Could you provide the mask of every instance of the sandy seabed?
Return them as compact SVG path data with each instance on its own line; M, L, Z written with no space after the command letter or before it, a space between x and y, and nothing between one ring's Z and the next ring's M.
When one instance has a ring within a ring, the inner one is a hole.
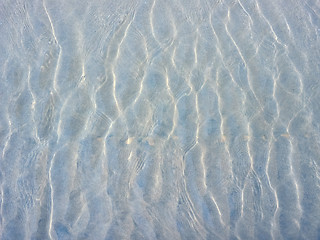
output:
M297 239L316 240L320 238L320 2L316 0L121 0L117 1L33 0L1 0L0 8L0 240L43 239L193 239Z

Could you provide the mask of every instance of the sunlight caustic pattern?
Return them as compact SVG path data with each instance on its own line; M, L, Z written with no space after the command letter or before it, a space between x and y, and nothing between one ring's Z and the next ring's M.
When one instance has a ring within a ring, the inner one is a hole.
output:
M0 239L7 239L320 239L320 87L319 83L320 69L320 1L302 0L174 0L64 1L42 0L5 0L0 2L0 101Z

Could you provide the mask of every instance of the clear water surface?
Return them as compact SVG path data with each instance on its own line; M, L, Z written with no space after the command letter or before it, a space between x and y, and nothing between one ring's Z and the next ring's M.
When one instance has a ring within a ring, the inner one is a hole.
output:
M320 239L320 38L320 0L92 0L1 0L0 6L0 238L4 240L13 239L174 239Z

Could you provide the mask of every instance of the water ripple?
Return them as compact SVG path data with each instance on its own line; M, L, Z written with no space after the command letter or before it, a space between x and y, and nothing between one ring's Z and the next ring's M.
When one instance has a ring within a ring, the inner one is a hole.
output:
M185 1L150 0L140 1L35 1L32 5L23 0L11 1L5 0L0 3L0 63L1 72L0 93L0 239L319 239L320 193L320 173L319 54L320 5L313 1L209 0Z

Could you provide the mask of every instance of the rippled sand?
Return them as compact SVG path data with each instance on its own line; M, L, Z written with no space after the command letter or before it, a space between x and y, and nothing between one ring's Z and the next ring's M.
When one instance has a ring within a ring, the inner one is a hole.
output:
M0 239L271 239L320 239L320 233L320 39L320 2L316 0L131 0L104 1L48 0L41 1L13 0L2 0L0 4L0 191Z

